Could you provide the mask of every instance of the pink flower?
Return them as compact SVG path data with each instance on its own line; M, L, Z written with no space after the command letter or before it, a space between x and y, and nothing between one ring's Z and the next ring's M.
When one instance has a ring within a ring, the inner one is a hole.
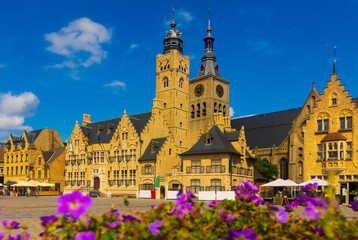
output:
M281 209L277 211L274 217L277 220L281 223L287 223L288 221L288 214L285 210Z
M60 214L70 213L73 217L79 217L83 215L87 212L88 207L92 206L92 201L90 197L86 195L83 195L80 191L76 191L69 194L64 195L60 196L57 200L57 202L59 205L56 211Z
M96 240L95 234L91 231L87 231L89 232L81 232L76 236L75 240Z
M149 225L148 228L154 235L159 235L160 233L160 232L157 228L163 227L162 226L162 221L156 220L156 221Z

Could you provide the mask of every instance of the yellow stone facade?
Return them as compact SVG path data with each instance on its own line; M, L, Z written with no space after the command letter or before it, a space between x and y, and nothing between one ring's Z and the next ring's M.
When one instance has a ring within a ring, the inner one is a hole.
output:
M64 144L60 136L56 130L50 129L40 129L42 130L30 131L31 132L24 131L21 136L14 136L10 133L4 152L4 182L17 181L24 181L33 180L41 182L55 183L58 190L63 191L64 183L64 158L65 154L64 149Z
M156 190L156 198L166 198L167 190L177 190L181 185L190 186L191 179L201 178L206 186L210 186L210 179L220 179L222 189L230 190L232 186L239 185L242 179L253 181L253 160L249 158L246 145L244 129L237 131L230 126L229 107L229 82L220 77L211 43L211 48L206 48L201 69L195 79L189 80L189 74L190 64L189 57L182 54L182 45L181 34L175 28L174 19L171 24L172 28L166 35L164 42L164 52L156 56L156 92L151 112L133 115L127 115L125 110L120 118L96 122L91 122L91 115L84 114L81 126L77 121L70 137L70 144L66 145L65 193L77 190L87 192L98 190L102 195L111 196L129 195L138 197L138 190ZM231 132L231 141L225 140L235 154L224 153L195 155L193 159L200 159L203 166L209 166L212 159L220 160L220 171L202 172L200 176L187 173L186 168L191 161L191 157L186 157L182 154L190 150L197 141L214 126L218 127L221 134L226 137ZM206 41L213 41L211 36ZM194 107L195 116L191 115Z

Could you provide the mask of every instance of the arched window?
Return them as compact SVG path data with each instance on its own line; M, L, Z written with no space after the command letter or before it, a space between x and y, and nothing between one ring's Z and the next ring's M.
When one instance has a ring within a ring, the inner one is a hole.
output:
M191 107L192 109L191 114L191 118L194 118L195 116L195 108L193 104Z
M206 116L206 102L203 102L203 106L202 115L205 116Z
M288 160L283 158L283 159L280 160L280 178L285 180L288 179Z
M182 77L179 81L179 88L183 88L183 80Z
M219 113L222 112L222 106L223 105L219 104Z
M214 106L214 113L218 112L217 111L217 103L215 101Z
M200 117L200 103L198 103L197 106L197 117Z
M223 105L223 115L225 118L226 114L226 107L227 106Z
M167 88L168 86L168 79L166 78L163 79L164 88Z
M298 164L299 176L303 176L303 165L302 161L299 161Z

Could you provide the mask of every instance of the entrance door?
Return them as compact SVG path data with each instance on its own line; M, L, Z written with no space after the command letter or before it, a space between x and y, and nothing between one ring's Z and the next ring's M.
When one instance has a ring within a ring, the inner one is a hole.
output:
M160 197L161 199L165 199L165 188L166 187L162 186L160 188Z
M100 188L100 179L97 177L95 177L94 180L94 190L99 190Z

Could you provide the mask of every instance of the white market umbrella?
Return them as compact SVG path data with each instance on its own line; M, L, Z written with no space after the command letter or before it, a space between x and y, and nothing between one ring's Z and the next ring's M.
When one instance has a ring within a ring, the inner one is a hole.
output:
M54 187L55 185L55 184L43 182L39 183L39 186L44 187Z
M35 186L31 183L26 181L18 181L14 184L10 186L26 187L33 187Z
M295 182L289 179L286 179L288 180L284 180L287 182L288 186L296 187L300 185Z
M285 187L290 186L289 183L282 179L278 179L276 180L275 180L271 182L261 185L261 187Z
M302 186L306 186L308 184L313 184L317 183L319 187L320 186L329 186L329 183L326 181L316 178L312 179L308 181L304 182L298 185Z

